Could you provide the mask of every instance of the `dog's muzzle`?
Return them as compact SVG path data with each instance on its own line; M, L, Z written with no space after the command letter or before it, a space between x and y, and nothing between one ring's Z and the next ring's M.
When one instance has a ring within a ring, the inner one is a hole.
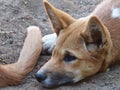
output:
M71 73L63 74L57 72L51 73L53 72L37 72L35 75L36 79L41 83L42 83L43 86L49 88L51 88L59 86L64 84L73 83L73 80L71 76Z

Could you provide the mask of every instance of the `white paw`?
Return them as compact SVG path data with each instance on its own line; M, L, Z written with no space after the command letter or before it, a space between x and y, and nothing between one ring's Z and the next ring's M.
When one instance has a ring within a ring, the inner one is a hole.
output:
M42 39L43 47L42 54L52 54L52 52L54 48L55 42L57 37L55 33L47 35L45 35Z

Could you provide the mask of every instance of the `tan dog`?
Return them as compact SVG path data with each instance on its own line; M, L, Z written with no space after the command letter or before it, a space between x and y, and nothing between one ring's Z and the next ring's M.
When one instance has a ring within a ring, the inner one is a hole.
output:
M52 87L62 85L68 83L74 83L79 81L85 78L95 74L100 71L104 71L115 61L120 59L120 30L120 0L105 0L95 9L91 15L79 19L75 19L66 13L53 7L48 1L44 0L44 2L45 8L52 25L55 32L57 34L57 38L51 59L37 72L36 76L39 82L40 82L46 87ZM49 51L52 51L53 46L55 41L56 35L52 33L52 35L45 36L43 39L44 45L43 47ZM50 40L51 37L54 40Z

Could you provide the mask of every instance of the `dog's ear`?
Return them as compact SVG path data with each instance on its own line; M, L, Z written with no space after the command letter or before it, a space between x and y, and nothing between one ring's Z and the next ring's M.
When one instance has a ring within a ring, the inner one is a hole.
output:
M103 21L101 21L95 16L91 16L89 20L88 21L86 30L84 32L83 38L84 38L86 46L88 50L88 51L92 51L99 50L97 49L104 47L102 46L106 43L107 39L107 36L105 30L105 28L102 22Z
M44 0L44 5L49 18L52 24L54 30L57 35L59 34L60 30L61 30L68 27L69 25L75 21L75 19L71 17L71 16L64 12L60 10L59 10L53 6L46 0Z

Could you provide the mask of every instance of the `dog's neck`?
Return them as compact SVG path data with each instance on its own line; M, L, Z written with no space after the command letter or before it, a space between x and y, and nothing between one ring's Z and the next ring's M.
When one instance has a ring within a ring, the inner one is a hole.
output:
M120 54L119 56L120 50L120 40L119 42L120 38L120 24L119 26L120 22L120 8L119 4L120 6L120 1L118 0L115 1L115 2L112 0L105 0L105 1L101 3L103 4L98 5L98 6L94 11L92 14L96 14L102 21L107 28L109 30L113 46L112 47L112 52L111 50L112 55L112 59L113 63L114 61L119 59L120 61Z

